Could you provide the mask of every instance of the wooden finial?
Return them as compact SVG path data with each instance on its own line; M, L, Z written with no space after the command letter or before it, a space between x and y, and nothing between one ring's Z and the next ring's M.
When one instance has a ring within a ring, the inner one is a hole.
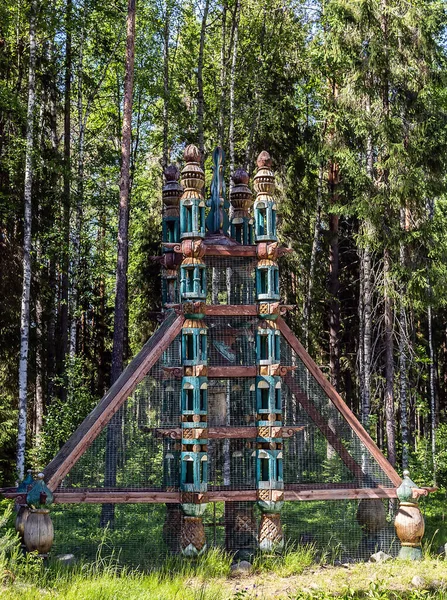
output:
M234 171L234 172L232 176L232 180L233 180L235 186L237 186L241 184L246 185L248 185L249 180L249 176L247 172L243 169L239 168Z
M257 165L259 169L263 168L264 167L271 167L272 163L272 160L270 154L266 151L262 151L259 155L257 159Z
M169 164L164 170L164 175L166 182L169 182L178 181L180 176L180 172L176 165L174 164Z
M199 149L193 144L190 144L185 148L184 153L184 159L186 163L200 163L201 159L201 153Z

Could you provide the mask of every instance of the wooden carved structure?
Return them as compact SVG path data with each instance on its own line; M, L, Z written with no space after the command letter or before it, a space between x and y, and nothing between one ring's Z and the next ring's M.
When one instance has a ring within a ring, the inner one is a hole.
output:
M43 472L55 503L163 504L166 508L163 532L167 549L195 557L206 549L207 537L204 519L213 503L224 502L225 547L234 552L275 551L284 547L283 521L286 502L360 500L357 517L363 531L365 547L385 527L384 499L396 498L401 479L336 391L322 373L283 319L289 308L281 303L279 260L288 250L279 245L277 235L277 196L271 158L266 151L259 155L253 185L256 196L254 200L246 171L236 169L228 199L224 187L223 152L220 148L213 153L214 169L209 200L204 199L205 177L197 147L186 147L182 172L174 166L166 167L163 191L163 255L157 258L162 266L163 323ZM101 444L111 418L121 410L122 434L132 432L124 448L116 448L116 456L106 456L111 449ZM105 487L107 465L114 462L118 474L114 488ZM24 490L10 489L3 492L24 507ZM135 453L140 471L136 481ZM226 213L231 203L231 217Z

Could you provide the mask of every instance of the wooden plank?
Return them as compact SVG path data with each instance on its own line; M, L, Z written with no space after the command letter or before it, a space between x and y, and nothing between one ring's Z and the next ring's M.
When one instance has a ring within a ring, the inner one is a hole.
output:
M98 404L64 445L56 456L49 464L44 471L45 477L48 487L52 490L56 489L64 477L104 428L113 416L160 357L180 332L185 318L172 311L159 328L127 367Z
M112 503L116 504L133 503L165 503L169 504L180 503L180 492L150 491L127 491L85 490L83 491L73 491L55 492L54 497L55 504L73 504L84 503L93 504ZM284 497L286 501L307 501L354 500L367 498L371 499L380 498L397 498L396 488L346 488L326 490L322 489L310 490L285 490ZM257 501L257 490L219 490L217 491L208 491L207 496L209 502Z
M212 378L216 379L225 378L248 377L256 377L257 373L257 366L219 366L215 367L208 367L208 378Z
M341 397L323 374L292 331L285 322L283 318L279 317L277 321L282 334L314 378L319 384L337 409L347 421L357 436L375 459L394 485L398 487L402 480L395 470L363 427Z
M206 244L206 256L220 256L243 257L256 257L257 247L256 245L234 245L228 246L221 244Z
M197 429L197 436L209 439L256 439L258 436L258 428L255 426L235 427L224 426L220 427L213 427L207 428L206 432L202 433L204 429ZM174 439L181 439L182 435L182 428L145 428L143 430L152 433L154 431L157 437ZM305 429L305 426L295 426L291 427L272 427L279 430L274 436L280 438L282 437L287 438L291 437L301 430Z
M206 305L206 316L258 316L258 307L256 304L248 305L220 305Z
M307 396L301 389L292 376L289 373L284 379L286 383L298 401L321 432L325 437L329 443L339 455L341 459L346 466L355 476L360 482L366 477L360 466L347 451L339 437L335 433Z
M346 500L388 498L397 498L396 488L349 488L347 489L319 490L305 490L301 491L285 490L284 495L285 501L310 501L321 500L325 501L334 500Z

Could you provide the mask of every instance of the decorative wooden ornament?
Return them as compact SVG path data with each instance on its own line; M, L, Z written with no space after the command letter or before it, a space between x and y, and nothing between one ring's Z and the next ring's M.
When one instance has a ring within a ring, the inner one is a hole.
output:
M419 497L423 495L427 495L427 490L419 488L409 477L409 471L405 470L403 474L403 480L401 484L397 489L397 493L400 503L394 522L397 535L401 543L401 548L398 555L400 559L415 560L422 560L421 542L425 529L425 524L423 516L419 508L418 503Z
M30 508L28 516L24 522L23 531L23 537L26 548L29 552L37 551L39 555L45 557L51 548L53 543L54 535L54 530L47 506L51 505L53 501L53 495L49 488L45 485L43 473L39 473L36 481L27 494L27 503Z

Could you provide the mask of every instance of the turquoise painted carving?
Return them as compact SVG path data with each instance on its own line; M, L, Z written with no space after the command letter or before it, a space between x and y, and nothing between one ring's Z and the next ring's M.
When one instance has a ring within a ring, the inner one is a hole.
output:
M206 224L207 230L211 233L227 232L229 228L229 220L227 212L230 204L226 197L226 188L223 175L224 167L224 161L225 155L221 147L217 147L213 153L213 176L211 186L211 196L206 205L211 209L206 219Z
M38 509L52 504L54 499L51 491L46 485L44 481L44 476L42 472L37 475L37 480L32 487L28 493L26 499L28 506L34 509Z

